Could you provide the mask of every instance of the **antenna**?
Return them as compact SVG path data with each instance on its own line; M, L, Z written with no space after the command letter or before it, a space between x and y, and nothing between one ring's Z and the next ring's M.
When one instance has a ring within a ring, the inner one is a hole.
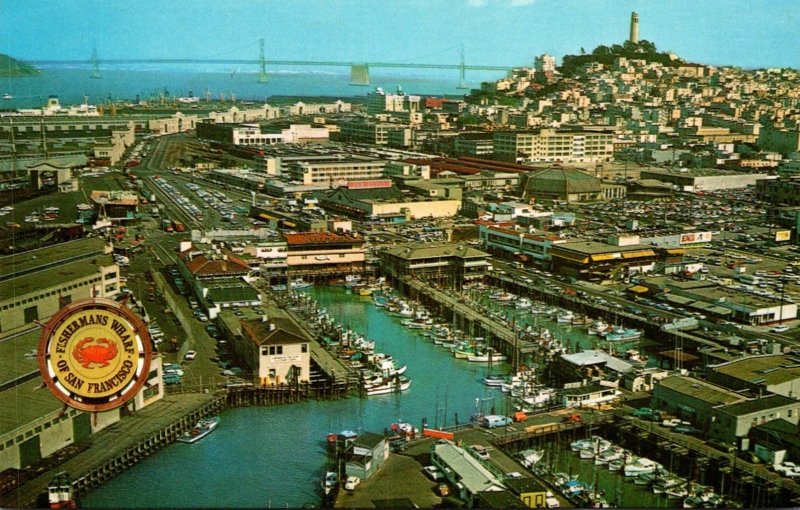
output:
M266 63L265 61L264 44L264 38L261 38L260 41L259 66L259 76L258 83L268 83L268 78L265 67Z

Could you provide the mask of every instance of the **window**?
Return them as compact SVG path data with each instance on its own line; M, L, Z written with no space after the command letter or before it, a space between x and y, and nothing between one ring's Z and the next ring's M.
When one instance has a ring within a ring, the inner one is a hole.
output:
M301 347L301 352L303 353L307 353L308 351L308 344L304 343ZM789 415L791 418L791 410L788 412L790 413Z
M281 355L283 354L283 346L277 346L276 349L276 354Z
M110 272L105 275L105 279L107 280L112 279L117 277L117 273L115 272Z
M276 346L270 346L269 349L269 354L271 355L275 355L276 352L275 347Z
M35 321L39 319L38 314L38 306L33 306L24 309L24 322L29 323Z

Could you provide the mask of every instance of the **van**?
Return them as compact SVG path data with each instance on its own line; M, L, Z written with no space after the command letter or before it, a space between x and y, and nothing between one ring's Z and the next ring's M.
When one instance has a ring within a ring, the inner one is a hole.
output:
M496 415L488 415L483 418L482 423L483 426L490 429L505 426L512 423L512 419L504 416Z

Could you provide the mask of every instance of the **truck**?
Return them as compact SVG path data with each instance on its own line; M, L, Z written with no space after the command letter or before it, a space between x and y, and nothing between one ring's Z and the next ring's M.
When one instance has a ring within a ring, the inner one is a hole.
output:
M185 231L185 227L182 222L173 220L173 227L175 232L183 232Z

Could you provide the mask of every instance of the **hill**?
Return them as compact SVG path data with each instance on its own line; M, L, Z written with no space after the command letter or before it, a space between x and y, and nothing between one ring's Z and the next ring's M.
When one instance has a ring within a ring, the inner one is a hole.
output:
M627 41L622 45L615 44L611 46L600 45L589 54L573 55L564 55L560 71L567 76L572 76L578 68L590 63L598 63L608 66L612 65L617 58L621 57L631 59L636 59L660 63L666 66L679 66L685 64L683 60L675 57L672 53L659 52L654 44L645 40L635 43Z
M40 74L41 71L33 66L13 58L7 55L0 54L0 77L10 77L33 76Z

